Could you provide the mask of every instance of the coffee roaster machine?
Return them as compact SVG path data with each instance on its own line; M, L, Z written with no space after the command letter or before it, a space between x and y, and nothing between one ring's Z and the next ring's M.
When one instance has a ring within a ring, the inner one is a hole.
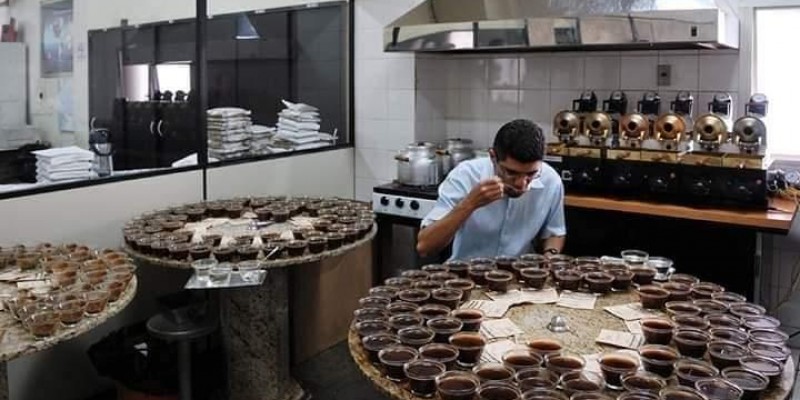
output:
M636 102L635 111L629 112L626 94L617 90L599 106L595 92L586 91L573 101L572 108L558 112L553 121L553 137L547 147L547 159L560 173L568 193L581 193L652 200L703 206L732 206L754 208L767 208L767 173L770 163L766 154L766 126L764 122L769 103L764 95L754 94L745 105L744 115L735 120L731 95L717 93L698 117L693 116L694 98L689 92L681 92L669 103L668 111L662 113L662 100L656 92L647 92Z

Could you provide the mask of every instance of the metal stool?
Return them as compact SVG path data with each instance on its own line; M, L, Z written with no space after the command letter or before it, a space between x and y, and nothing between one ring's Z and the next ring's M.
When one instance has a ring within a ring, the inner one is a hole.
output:
M191 364L191 341L200 338L207 336L216 330L218 326L218 320L208 315L199 316L194 315L192 306L156 314L147 321L147 327L150 334L154 337L169 342L177 342L178 354L179 396L180 400L192 400Z

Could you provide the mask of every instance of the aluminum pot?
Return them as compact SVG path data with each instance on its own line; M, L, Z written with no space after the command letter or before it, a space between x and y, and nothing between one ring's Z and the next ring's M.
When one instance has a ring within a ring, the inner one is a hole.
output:
M437 154L435 145L427 142L417 142L409 145L395 156L397 163L397 181L402 184L413 186L434 186L438 184L441 176L440 170L441 162Z
M441 164L441 177L443 178L454 168L460 163L470 159L475 158L475 153L472 139L453 138L447 140L444 144L444 148L437 152L440 158Z

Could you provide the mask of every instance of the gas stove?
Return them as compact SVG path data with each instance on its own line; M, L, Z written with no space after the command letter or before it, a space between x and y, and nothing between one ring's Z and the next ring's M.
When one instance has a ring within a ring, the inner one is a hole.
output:
M421 220L434 208L438 195L438 189L434 186L425 187L409 186L394 182L387 184L374 187L372 201L374 213Z

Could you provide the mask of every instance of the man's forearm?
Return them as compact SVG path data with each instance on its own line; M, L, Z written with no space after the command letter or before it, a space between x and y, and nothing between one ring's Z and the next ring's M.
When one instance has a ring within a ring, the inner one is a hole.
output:
M435 253L443 249L452 242L457 232L463 224L471 215L475 208L466 200L460 203L449 213L444 217L421 230L418 236L417 243L417 251L420 255L425 256Z

